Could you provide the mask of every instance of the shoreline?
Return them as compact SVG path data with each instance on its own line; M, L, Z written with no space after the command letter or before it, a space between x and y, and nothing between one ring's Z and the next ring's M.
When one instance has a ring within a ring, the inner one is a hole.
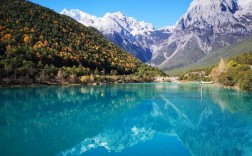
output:
M172 81L168 81L169 77L163 77L161 78L166 78L161 81L158 79L161 77L153 77L145 78L137 76L125 75L118 75L112 76L108 75L106 76L98 75L91 78L91 76L84 76L79 79L76 79L76 80L72 82L67 80L62 81L58 81L54 79L51 81L25 83L21 83L13 81L9 83L5 83L2 81L0 81L0 88L13 87L31 87L50 86L74 86L81 85L92 86L108 84L112 84L129 83L145 83L164 82L170 82Z
M63 87L72 86L82 86L80 85L89 86L95 86L111 84L119 84L136 83L140 83L138 84L145 83L163 83L167 82L168 83L185 84L198 84L204 86L213 86L222 87L228 89L233 89L237 91L242 91L239 86L225 86L221 84L217 83L207 84L200 84L200 82L196 81L191 81L183 80L179 81L180 80L176 81L162 81L164 82L158 81L138 81L140 82L132 81L131 82L127 81L107 82L102 82L84 83L57 83L39 84L35 84L37 83L31 84L21 84L1 85L0 83L0 88L12 88L29 87L52 87L59 86ZM247 92L246 90L245 92Z
M214 82L210 84L206 83L207 84L202 84L201 83L197 81L192 81L182 80L175 83L182 84L199 84L200 86L200 84L203 86L215 86L224 88L229 89L233 89L237 91L243 91L240 87L236 85L237 86L227 86L217 83ZM247 92L249 91L244 91Z
M135 82L133 81L131 82L105 82L107 83L103 82L99 82L87 83L66 83L62 84L58 83L50 84L35 84L37 83L33 84L17 84L5 85L1 85L0 83L0 88L10 88L27 87L41 87L58 86L82 86L80 85L88 86L96 86L100 85L115 84L119 84L136 83L161 83L163 82L150 81L142 82L144 81L139 82Z

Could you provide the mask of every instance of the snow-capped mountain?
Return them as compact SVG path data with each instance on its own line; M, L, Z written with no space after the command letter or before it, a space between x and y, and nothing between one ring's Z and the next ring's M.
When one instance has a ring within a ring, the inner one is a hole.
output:
M151 32L155 31L155 29L150 23L146 23L142 21L140 22L135 19L131 17L126 17L123 13L119 12L111 13L107 13L102 17L96 17L75 9L69 10L64 9L61 13L69 16L73 18L86 26L90 26L95 28L99 30L107 39L113 42L124 49L132 54L144 62L149 61L151 58L152 53L151 53L150 49L146 44L142 44L136 37L140 35L141 36L146 36L150 34Z
M193 0L190 5L186 13L180 19L175 26L169 26L156 30L151 24L137 21L135 18L124 16L121 12L109 13L105 14L104 17L96 17L75 9L69 11L65 9L60 13L70 16L86 26L91 26L97 29L108 39L132 54L144 62L165 70L170 70L188 65L195 62L208 54L221 48L235 43L247 37L252 35L252 0Z
M153 31L155 30L153 26L149 23L146 23L143 21L140 22L135 19L132 17L127 17L122 13L118 11L119 12L111 13L107 13L102 17L96 17L76 9L69 10L64 9L61 13L69 16L75 19L81 23L87 26L91 26L96 28L105 34L108 34L112 32L116 32L121 33L121 31L127 31L127 33L129 33L134 36L141 34L143 35L148 32Z
M174 31L170 37L162 41L156 46L160 47L150 62L151 64L156 65L161 69L170 70L177 68L182 67L195 62L201 58L216 50L221 48L235 43L247 37L252 35L252 23L251 18L252 20L251 11L247 8L252 4L252 0L214 0L216 1L208 0L193 0L187 12L184 14L176 25Z

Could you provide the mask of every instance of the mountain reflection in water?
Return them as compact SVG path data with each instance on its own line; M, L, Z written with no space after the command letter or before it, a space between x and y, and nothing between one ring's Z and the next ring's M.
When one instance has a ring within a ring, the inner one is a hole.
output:
M1 103L0 108L1 113L0 120L0 154L3 155L146 155L145 152L151 149L152 154L159 155L175 154L176 155L251 155L252 143L252 95L248 93L244 93L212 86L203 86L202 93L199 84L183 85L164 83L155 83L151 84L122 84L98 86L45 87L11 88L0 88Z

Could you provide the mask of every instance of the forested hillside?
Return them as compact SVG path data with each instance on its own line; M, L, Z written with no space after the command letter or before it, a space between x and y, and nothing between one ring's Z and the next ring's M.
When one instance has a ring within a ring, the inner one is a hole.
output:
M83 75L98 74L110 74L114 75L121 74L140 74L138 73L144 74L143 69L154 75L161 75L164 73L159 70L145 65L134 57L108 41L94 29L86 27L72 19L66 16L58 14L51 10L27 1L19 0L1 0L0 8L0 55L1 83L11 83L11 81L15 81L15 83L24 83L22 82L30 83L43 80L48 81L56 81L56 79L69 78L77 78Z
M217 80L218 82L226 86L239 86L241 89L246 90L251 92L252 90L252 53L245 53L225 61L223 59L223 61L219 63L218 67L217 67L213 69L211 74L213 78L218 75ZM218 71L218 70L222 64L222 71Z
M252 53L244 53L228 59L221 59L219 63L214 66L203 67L201 68L191 70L187 72L181 78L185 80L194 81L214 81L215 83L227 86L237 87L243 90L250 91L251 93L252 89Z

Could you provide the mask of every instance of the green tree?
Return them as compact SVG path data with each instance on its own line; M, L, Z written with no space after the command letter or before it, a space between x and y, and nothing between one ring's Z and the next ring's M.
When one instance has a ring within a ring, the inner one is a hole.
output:
M100 72L96 66L94 73L96 75L100 75Z
M241 89L252 92L252 70L249 70L245 72L240 81L240 85Z
M41 62L43 61L39 61L37 65L38 70L39 69L43 69L44 67L43 63Z

